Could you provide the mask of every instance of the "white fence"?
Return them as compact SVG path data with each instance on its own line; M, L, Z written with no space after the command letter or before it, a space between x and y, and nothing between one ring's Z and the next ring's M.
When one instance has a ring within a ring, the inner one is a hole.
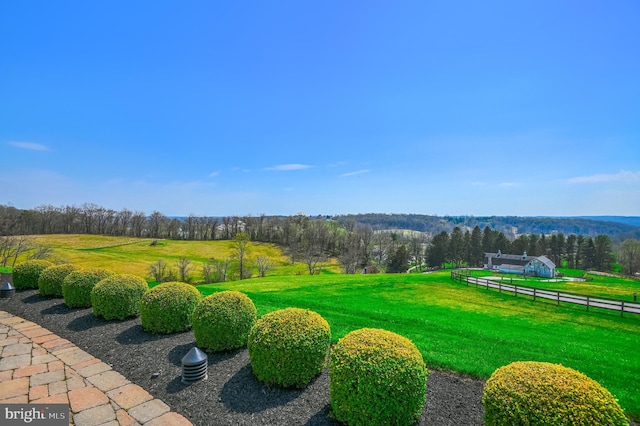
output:
M592 307L616 311L620 312L622 317L626 313L640 314L640 303L631 301L601 297L597 297L579 294L563 292L527 286L519 286L510 282L506 284L502 282L484 278L471 276L461 271L451 271L451 279L460 282L466 282L467 285L473 284L478 287L492 288L512 293L516 296L521 295L532 296L534 301L538 298L556 301L558 305L563 302L586 306L587 311Z

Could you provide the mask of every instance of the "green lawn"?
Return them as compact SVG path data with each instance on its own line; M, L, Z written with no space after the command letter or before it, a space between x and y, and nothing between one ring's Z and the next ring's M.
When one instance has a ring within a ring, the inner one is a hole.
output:
M364 327L384 328L408 337L417 345L430 367L448 369L475 376L487 378L499 367L518 360L533 360L559 363L578 370L598 381L616 396L628 414L640 419L640 394L636 379L640 374L640 316L630 315L624 318L613 312L597 311L586 312L581 307L556 305L472 287L452 282L447 271L424 275L335 275L270 277L198 287L204 295L227 289L239 290L250 296L256 305L260 315L280 308L299 307L313 310L321 314L331 324L334 342L352 330Z

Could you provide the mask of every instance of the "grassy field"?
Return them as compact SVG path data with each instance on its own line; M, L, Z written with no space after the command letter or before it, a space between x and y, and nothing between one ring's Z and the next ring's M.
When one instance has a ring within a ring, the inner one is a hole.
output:
M204 295L226 289L240 290L250 296L261 314L289 306L311 309L321 314L331 325L334 341L352 330L364 327L384 328L408 337L417 345L430 367L452 370L479 377L488 377L499 367L518 360L533 360L559 363L578 370L595 379L611 391L630 415L640 419L640 391L636 379L640 374L640 316L630 315L624 318L613 312L587 312L576 306L562 306L470 287L452 282L447 271L429 274L397 275L342 275L269 277L198 287Z
M640 386L636 383L640 373L640 315L628 315L623 318L615 312L592 309L587 313L583 307L553 303L469 286L451 281L449 271L426 274L337 275L338 267L335 263L325 265L324 274L309 276L303 264L291 264L278 247L268 244L251 244L247 258L250 262L260 256L269 256L276 266L267 277L217 284L199 285L198 289L205 295L228 289L240 290L251 297L261 315L280 308L295 307L311 309L321 314L331 325L334 342L350 331L364 327L384 328L410 338L418 347L429 366L487 378L499 367L518 360L534 360L558 363L581 371L599 382L614 394L628 414L640 420ZM149 265L160 257L170 264L184 255L197 265L212 257L220 259L233 256L232 242L223 241L207 242L161 241L153 247L148 240L90 236L35 236L37 242L52 246L55 257L80 266L103 267L122 273L131 273L146 277ZM627 298L640 288L638 281L595 276L592 282L547 283L550 288L582 293ZM528 285L542 286L546 284L527 280Z
M182 257L187 257L195 267L192 273L194 282L201 282L203 278L201 268L202 264L211 258L222 259L234 257L234 243L230 241L194 241L158 240L156 245L151 245L152 239L140 239L91 235L39 235L32 237L35 243L50 246L53 250L54 259L84 267L92 267L107 268L119 273L128 273L148 278L149 266L158 259L164 259L171 267ZM294 264L283 254L280 248L272 244L260 243L250 243L245 258L245 262L254 275L258 275L258 269L254 266L259 255L267 257L275 264L269 275L295 275L308 274L305 264L298 262ZM340 266L334 261L323 264L323 270L338 272Z

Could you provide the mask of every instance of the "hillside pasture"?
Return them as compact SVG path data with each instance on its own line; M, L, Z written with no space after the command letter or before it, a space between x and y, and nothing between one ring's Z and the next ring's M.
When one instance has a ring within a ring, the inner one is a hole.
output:
M235 254L233 241L223 240L207 241L157 240L145 238L137 239L133 238L90 235L39 235L30 237L37 244L51 246L54 260L71 263L81 267L95 267L106 268L118 273L126 273L149 278L149 266L159 259L164 259L171 268L182 257L187 257L195 268L191 274L195 282L203 282L202 265L209 259L232 259ZM258 256L268 257L274 266L268 275L297 275L308 274L305 264L298 262L292 264L279 247L269 243L250 243L245 258L245 263L255 276L259 273L255 266ZM334 261L328 261L323 264L323 270L339 272L339 265ZM25 260L25 255L19 260Z

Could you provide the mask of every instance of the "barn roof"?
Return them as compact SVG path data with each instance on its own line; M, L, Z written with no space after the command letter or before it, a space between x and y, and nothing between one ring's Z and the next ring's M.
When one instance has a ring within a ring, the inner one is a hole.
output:
M556 267L555 263L545 256L538 256L537 259L551 269L555 268Z
M546 266L551 269L555 268L556 266L550 259L545 256L527 256L525 251L524 255L506 254L499 252L497 253L485 253L486 258L491 258L491 264L496 266L505 265L524 266L530 262L536 259L543 263Z

